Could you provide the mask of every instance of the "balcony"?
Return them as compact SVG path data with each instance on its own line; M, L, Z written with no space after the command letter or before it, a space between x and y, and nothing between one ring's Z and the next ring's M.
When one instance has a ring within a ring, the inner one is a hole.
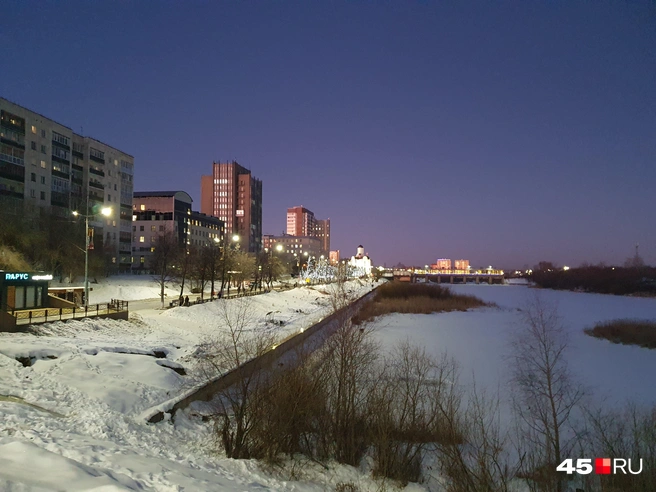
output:
M4 137L0 137L0 142L20 149L25 150L25 148L24 141L20 140L16 140L10 139Z
M55 191L51 191L51 204L56 206L67 207L69 206L69 197L68 193L64 193Z
M20 166L24 166L24 159L20 158L10 155L4 153L0 153L0 160L13 164L19 165Z
M59 170L53 169L52 170L52 175L55 176L62 178L67 180L70 179L70 175L67 173Z
M104 164L105 164L105 160L102 158L97 157L91 154L90 155L90 160L92 160L99 163Z
M103 171L92 168L89 168L89 172L92 174L103 177L105 176L105 173Z
M5 162L0 162L0 176L8 179L22 183L24 182L25 174L25 168L21 166Z
M14 190L5 189L0 186L0 195L5 196L13 197L14 198L23 199L24 197L22 192L18 192Z
M70 164L69 160L60 157L53 154L51 155L52 161L53 161L68 165Z
M52 144L60 148L70 151L70 146L66 144L60 142L54 139L52 140Z
M104 185L98 182L90 181L89 184L89 186L102 190L104 190Z
M89 200L101 203L104 203L104 197L103 195L99 195L95 193L92 191L90 191L89 196Z

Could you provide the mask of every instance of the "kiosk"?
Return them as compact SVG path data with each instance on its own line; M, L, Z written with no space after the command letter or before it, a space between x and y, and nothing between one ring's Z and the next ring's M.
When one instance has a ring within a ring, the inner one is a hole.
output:
M52 280L52 275L41 272L32 273L28 272L16 272L0 271L0 311L11 312L19 310L48 307L48 289L49 281Z

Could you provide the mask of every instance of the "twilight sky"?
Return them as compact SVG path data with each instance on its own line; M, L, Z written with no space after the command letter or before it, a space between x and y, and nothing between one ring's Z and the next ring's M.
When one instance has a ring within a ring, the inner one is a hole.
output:
M210 173L212 160L235 159L264 181L264 232L278 234L285 228L286 208L301 204L332 222L332 247L350 256L361 242L376 264L426 264L440 257L469 259L473 266L524 267L546 260L575 266L583 262L616 264L633 254L636 241L646 262L656 265L656 5L652 2L434 2L204 1L39 2L3 1L0 95L135 156L135 191L182 189L194 197L194 209L200 209L200 175Z

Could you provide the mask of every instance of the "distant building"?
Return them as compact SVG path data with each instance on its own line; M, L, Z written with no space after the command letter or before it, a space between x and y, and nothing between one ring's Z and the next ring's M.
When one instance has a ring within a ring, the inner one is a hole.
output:
M438 259L435 264L432 264L431 267L432 270L451 270L451 266L452 264L450 259Z
M327 256L330 251L330 219L316 219L314 213L308 209L302 206L287 208L286 234L293 236L308 236L318 238L321 242L321 253Z
M362 275L371 275L372 265L371 261L369 257L366 253L362 245L358 245L356 256L352 256L349 262L349 265L361 271Z
M226 234L239 236L239 244L242 249L251 252L259 252L262 247L262 181L253 177L251 171L234 161L223 163L214 161L211 175L201 177L201 212L209 216L217 217L225 223Z
M330 253L330 219L316 219L313 236L318 238L322 244L322 252L326 255Z
M340 252L339 250L329 251L329 259L331 264L337 264L340 260Z
M314 236L315 224L316 220L313 212L302 206L287 208L287 223L286 234L292 236Z
M0 97L0 206L4 212L25 217L25 212L45 210L55 215L70 218L73 210L85 216L104 207L112 207L112 215L108 217L97 215L89 218L89 225L96 243L94 249L102 249L110 258L112 268L119 271L130 269L131 219L134 165L134 158L128 154L93 138L77 134L68 127Z
M469 260L466 260L462 259L460 260L455 260L455 269L458 270L468 270L470 266L469 264Z
M192 199L185 191L155 191L153 192L135 192L133 200L132 255L132 269L150 269L150 258L155 250L156 244L159 236L172 232L180 245L188 248L196 246L201 247L223 242L224 233L224 223L217 218L191 210Z
M315 256L319 257L322 254L321 249L321 243L317 238L308 236L299 236L283 235L281 236L263 235L263 246L265 250L272 251L274 254L278 252L277 246L281 244L282 248L281 254L297 256Z
M189 217L188 226L187 245L191 247L198 246L196 247L214 246L223 247L225 236L225 230L224 223L219 219L215 217L207 215L203 213L192 211Z

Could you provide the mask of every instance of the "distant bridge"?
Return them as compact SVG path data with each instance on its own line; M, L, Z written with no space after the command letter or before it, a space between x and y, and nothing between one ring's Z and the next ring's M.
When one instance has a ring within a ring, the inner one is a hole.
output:
M504 284L504 274L503 270L497 270L489 269L473 271L469 270L402 270L396 269L384 273L383 277L400 281L411 282L423 281L441 284L442 283L457 284L466 283L473 283L477 284L484 282L490 284L497 283Z

